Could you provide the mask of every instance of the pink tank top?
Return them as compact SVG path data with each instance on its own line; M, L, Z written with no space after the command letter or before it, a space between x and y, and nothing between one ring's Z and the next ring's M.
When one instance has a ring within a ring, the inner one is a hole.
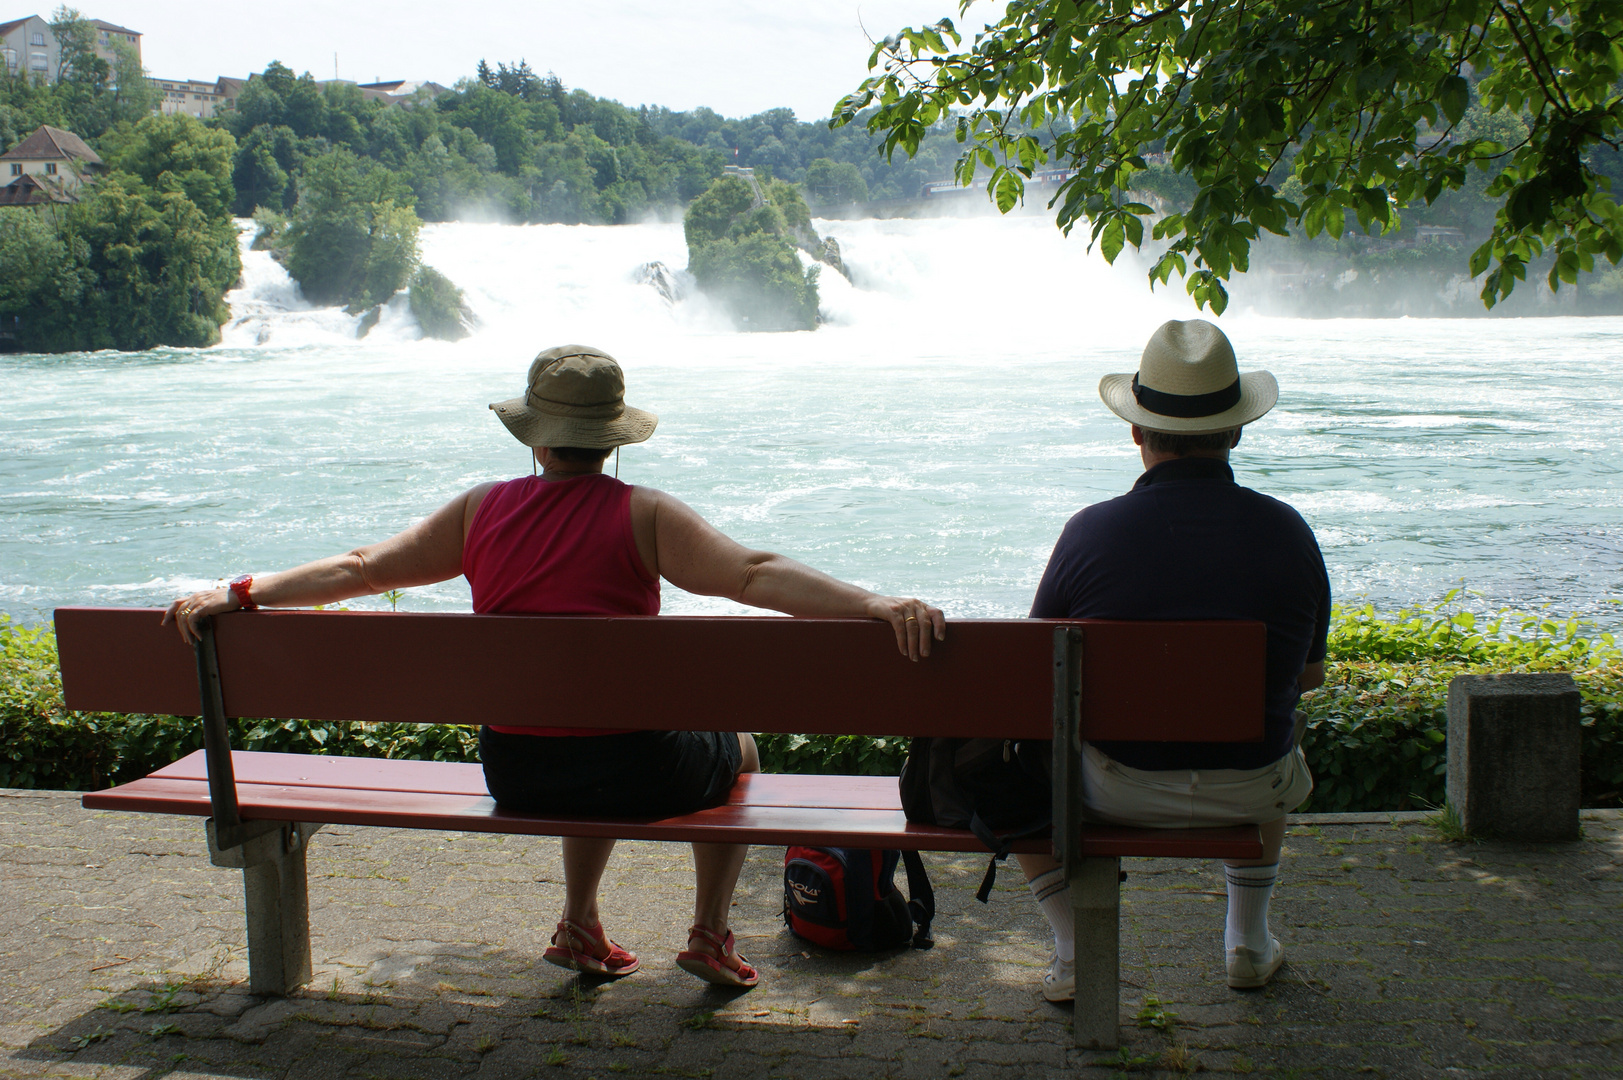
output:
M603 474L588 474L568 480L548 482L536 477L523 477L496 485L486 494L472 521L465 542L462 568L471 588L475 613L655 615L660 607L659 580L647 570L635 545L630 516L631 486ZM570 736L624 733L624 729L496 727L492 730L514 734Z

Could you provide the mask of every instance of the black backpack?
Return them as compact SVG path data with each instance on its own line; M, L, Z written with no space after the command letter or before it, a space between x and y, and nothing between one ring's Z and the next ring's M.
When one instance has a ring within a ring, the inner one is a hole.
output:
M1047 833L1052 824L1051 781L1052 746L1050 741L914 737L899 778L902 807L909 821L971 830L993 854L976 898L986 903L995 882L997 864L1008 856L1014 841Z

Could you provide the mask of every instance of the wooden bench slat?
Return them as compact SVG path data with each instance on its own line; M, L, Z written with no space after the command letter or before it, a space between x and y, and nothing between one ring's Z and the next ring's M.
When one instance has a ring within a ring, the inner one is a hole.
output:
M1264 626L1253 622L1138 623L1101 621L955 620L928 660L913 664L896 652L890 627L874 621L735 617L571 617L292 611L237 612L217 617L217 639L227 715L340 720L728 730L789 733L1048 738L1052 730L1052 636L1056 625L1079 625L1083 629L1082 728L1085 738L1246 741L1263 737ZM60 608L56 622L66 704L71 710L197 714L194 656L156 609ZM612 686L603 681L604 657L616 657Z
M398 791L484 797L488 794L479 764L241 751L232 752L233 770L239 785L262 784L369 791ZM900 810L900 792L895 777L844 776L836 777L790 774L743 774L730 794L729 804ZM150 774L155 779L207 781L205 752L199 750Z
M971 852L985 851L971 833L906 822L890 778L806 777L758 774L734 790L734 803L658 821L556 818L499 811L480 785L476 792L414 792L255 782L238 785L244 819L255 819L541 835L571 835L669 841L713 841L773 845L798 844ZM1261 851L1256 828L1157 830L1086 826L1082 846L1086 855L1217 858L1255 858ZM84 795L82 804L90 809L209 816L210 806L206 780L154 775L119 787ZM232 757L249 773L268 763L253 760L302 756L237 752ZM807 780L819 781L821 805L807 806ZM1017 843L1015 851L1047 851L1046 838Z

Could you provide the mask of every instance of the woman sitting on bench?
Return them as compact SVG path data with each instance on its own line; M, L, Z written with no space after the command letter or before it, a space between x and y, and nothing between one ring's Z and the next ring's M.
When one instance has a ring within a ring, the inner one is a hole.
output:
M467 576L478 613L657 615L660 577L683 589L801 616L877 618L892 623L900 651L917 661L944 635L943 613L922 601L879 596L776 554L746 549L719 532L682 501L654 489L630 486L602 473L603 462L614 448L648 439L658 417L625 405L623 374L613 358L591 347L565 345L542 352L531 365L526 396L491 405L511 433L532 449L541 474L478 485L391 539L289 570L244 578L173 602L165 613L190 645L202 618L240 608L312 606ZM740 772L759 771L758 753L750 733L619 731L557 727L483 727L479 745L488 789L500 807L533 813L617 817L666 817L723 803ZM565 908L545 959L571 969L603 976L627 975L638 968L638 957L608 939L599 920L597 889L615 840L564 836ZM693 843L697 888L694 924L677 964L711 983L754 986L759 974L736 951L727 916L747 845ZM544 657L534 670L512 673L536 684L538 712L546 709Z

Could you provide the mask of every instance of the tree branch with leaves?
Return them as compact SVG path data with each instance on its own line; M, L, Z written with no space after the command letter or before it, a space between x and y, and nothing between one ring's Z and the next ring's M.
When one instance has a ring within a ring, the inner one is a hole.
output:
M1595 268L1597 256L1623 260L1623 212L1591 155L1623 142L1623 2L1598 0L1013 0L968 45L951 20L901 31L874 46L868 79L835 107L834 127L864 119L888 160L899 148L911 157L930 128L949 121L962 145L955 176L965 186L983 181L1001 212L1017 206L1035 169L1048 164L1074 171L1049 204L1066 233L1083 220L1108 261L1150 237L1164 244L1149 274L1153 285L1180 275L1197 303L1220 313L1228 302L1224 281L1249 267L1250 248L1265 233L1341 236L1352 218L1364 232L1397 230L1402 211L1464 187L1469 169L1498 170L1486 193L1499 204L1491 232L1469 259L1486 307L1510 294L1534 260L1548 255L1552 290ZM1154 157L1192 180L1196 192L1187 204L1162 215L1135 197L1135 178ZM1470 107L1519 119L1527 137L1513 146L1458 130Z

